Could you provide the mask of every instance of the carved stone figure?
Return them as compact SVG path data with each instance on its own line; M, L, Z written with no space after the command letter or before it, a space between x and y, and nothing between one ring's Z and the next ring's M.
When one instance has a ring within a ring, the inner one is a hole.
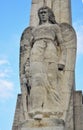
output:
M65 120L66 116L66 110L68 110L68 107L72 93L71 91L72 89L74 78L73 80L75 59L76 47L76 36L74 31L72 27L69 25L65 23L61 24L58 24L55 20L54 14L53 14L52 10L48 7L41 7L38 11L39 21L39 25L36 27L30 27L25 29L23 34L22 35L21 39L20 60L20 67L21 87L23 95L23 100L25 96L25 100L26 99L24 103L25 115L26 117L26 111L29 118L38 118L49 117L53 116L56 118L60 118ZM28 90L24 95L24 91L26 91L26 90L23 85L22 85L25 80L22 79L22 75L24 75L26 79L28 88ZM73 58L71 59L72 54L73 54Z

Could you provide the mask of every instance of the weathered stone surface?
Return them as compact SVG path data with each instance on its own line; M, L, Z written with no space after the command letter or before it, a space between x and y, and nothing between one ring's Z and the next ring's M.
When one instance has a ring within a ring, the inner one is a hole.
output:
M72 101L73 97L71 97L71 103L69 104L69 108L70 107L68 111L69 111L68 114L68 116L66 122L66 128L64 129L71 130L75 130L73 129L77 130L81 130L83 127L83 110L82 97L82 93L81 91L77 92L75 90L74 95L74 100L75 98L74 103L75 104L73 107L73 99ZM14 122L13 125L12 130L21 130L21 129L25 130L29 130L26 126L26 125L24 125L22 128L21 125L19 127L19 123L23 122L22 125L24 122L23 119L24 121L23 110L23 106L21 109L21 98L22 100L21 95L19 95L18 98L16 110L14 118ZM43 129L47 130L45 129L50 130L54 128L52 125L52 127L48 128L50 127L46 128L47 127L43 128ZM42 128L32 128L32 130L39 129L37 130L42 130ZM73 116L73 112L72 108L73 109L75 110L74 115L74 119ZM73 122L74 120L75 118L75 122ZM72 127L75 126L75 128ZM31 129L30 126L29 128ZM21 115L23 116L20 116ZM26 124L28 123L25 123Z
M82 107L81 118L81 124L83 130L83 104L82 102Z
M75 105L74 113L75 115L74 114L75 118L75 130L82 130L83 128L83 110L82 97L82 91L78 91L74 93L74 107Z
M64 128L59 126L60 127L48 127L36 128L29 128L27 129L28 128L23 128L20 130L64 130Z
M44 5L45 5L51 8L53 11L55 15L56 21L60 23L64 23L63 22L71 24L72 21L71 16L71 0L32 0L32 5L31 14L34 14L35 17L31 17L33 16L31 15L30 25L33 26L37 26L38 25L38 21L36 12L38 9ZM34 9L34 4L36 4L36 11Z
M29 129L33 130L37 129L40 130L42 129L45 130L43 129L50 130L55 128L57 130L61 129L59 130L64 130L64 127L65 125L63 120L60 120L53 118L48 119L50 118L44 118L41 120L38 119L34 120L28 120L24 122L19 124L19 130L23 130L26 129L24 130L28 129L31 130Z
M54 19L54 14L53 16L52 10L47 7L48 8L41 8L38 13L39 13L39 25L36 27L31 28L27 28L24 32L21 39L21 46L24 46L24 50L21 51L21 57L22 57L20 61L21 69L20 68L21 74L21 83L23 83L22 88L22 96L24 113L25 119L31 118L34 119L40 118L39 114L40 116L41 114L41 119L48 117L48 118L53 117L59 119L63 119L65 122L68 115L67 115L68 108L69 110L69 114L70 112L73 119L73 107L71 111L69 108L70 100L74 101L71 98L74 81L75 60L76 54L76 37L74 29L69 25L65 23L58 25ZM45 17L43 17L42 13L39 12L44 12L46 11ZM50 16L48 19L48 13L52 15L50 20ZM72 58L72 54L73 56L72 60L68 60ZM28 87L31 86L31 89ZM27 85L27 89L26 91L26 87Z
M22 101L22 95L20 93L17 98L16 108L14 118L12 129L13 130L18 130L18 124L22 121L24 120L23 112Z
M43 0L32 0L32 4L37 4L37 5L42 2L43 4Z
M81 114L83 111L82 97L82 93L78 92L74 93L75 89L75 69L76 51L77 47L76 43L77 41L75 32L72 26L67 23L71 23L71 22L70 0L33 0L32 3L30 22L31 27L26 28L23 33L21 37L20 48L20 78L21 88L22 94L18 96L16 110L15 114L13 127L12 130L65 130L82 130L83 124L83 114ZM47 7L45 9L45 6L49 6ZM54 15L56 16L55 18ZM39 20L38 18L39 15Z

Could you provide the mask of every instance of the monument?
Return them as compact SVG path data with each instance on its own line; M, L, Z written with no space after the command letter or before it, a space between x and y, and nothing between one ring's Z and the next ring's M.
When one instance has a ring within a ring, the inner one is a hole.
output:
M83 111L82 96L82 92L80 91L77 92L75 89L75 69L76 53L77 45L76 34L71 24L71 11L70 0L32 0L32 5L30 21L30 26L25 29L22 34L20 42L20 78L21 94L18 94L18 96L15 114L12 130L82 130L83 128L83 119L82 115Z

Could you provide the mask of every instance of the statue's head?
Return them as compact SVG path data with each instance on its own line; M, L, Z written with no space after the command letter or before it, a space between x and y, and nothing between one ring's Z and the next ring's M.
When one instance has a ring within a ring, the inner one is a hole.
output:
M39 25L41 25L43 23L47 22L47 21L52 24L55 24L56 23L54 14L53 11L48 7L47 6L39 8L38 13L39 18L40 22L39 20Z

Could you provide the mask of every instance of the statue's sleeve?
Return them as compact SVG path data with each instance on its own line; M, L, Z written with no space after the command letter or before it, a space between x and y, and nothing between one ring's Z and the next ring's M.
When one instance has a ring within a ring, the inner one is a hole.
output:
M23 81L22 82L22 77L23 75L27 75L28 78L29 65L30 53L33 39L32 32L33 27L29 27L25 29L22 34L20 42L20 61L19 65L20 63L19 69L20 67L20 78L21 82L20 80L21 84Z
M61 28L58 24L57 29L57 34L56 32L57 36L57 42L58 54L59 58L58 63L60 65L64 65L65 67L66 59L66 48L64 44L63 36L61 30Z

